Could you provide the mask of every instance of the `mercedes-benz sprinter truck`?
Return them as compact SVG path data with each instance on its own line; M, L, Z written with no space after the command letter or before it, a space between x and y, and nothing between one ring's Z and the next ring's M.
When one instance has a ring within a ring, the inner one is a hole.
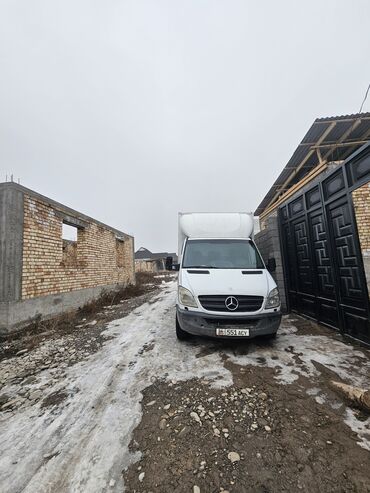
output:
M176 334L179 339L185 339L192 335L207 336L218 338L241 338L246 339L258 336L275 337L280 324L281 318L279 293L275 282L263 261L253 240L254 220L252 213L180 213L178 222L179 238L178 290L176 310ZM274 262L273 258L269 270L273 270Z

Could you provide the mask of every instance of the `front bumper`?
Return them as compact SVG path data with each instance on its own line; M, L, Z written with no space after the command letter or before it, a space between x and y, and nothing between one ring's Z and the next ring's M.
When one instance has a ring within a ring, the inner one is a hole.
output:
M216 328L222 328L225 324L237 328L243 328L243 325L248 326L250 335L247 337L243 337L243 339L250 339L258 336L275 334L279 328L282 316L280 312L254 315L248 315L235 317L205 314L182 309L176 306L177 316L181 329L189 334L201 336L214 337L218 339L238 339L233 336L220 336L216 335Z

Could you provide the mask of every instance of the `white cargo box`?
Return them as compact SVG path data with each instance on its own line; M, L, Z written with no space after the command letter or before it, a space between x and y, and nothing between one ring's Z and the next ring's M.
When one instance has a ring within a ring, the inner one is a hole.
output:
M181 249L185 238L253 238L254 222L254 218L253 213L179 213L179 256L181 253Z

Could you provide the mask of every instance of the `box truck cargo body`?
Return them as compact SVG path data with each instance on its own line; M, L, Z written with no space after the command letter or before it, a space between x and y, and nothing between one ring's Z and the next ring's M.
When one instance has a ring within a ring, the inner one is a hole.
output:
M192 335L197 335L221 338L252 338L258 336L274 337L281 322L280 300L276 284L263 261L253 240L254 218L252 213L179 213L179 270L176 312L176 332L179 339L184 339ZM273 269L273 260L269 270Z

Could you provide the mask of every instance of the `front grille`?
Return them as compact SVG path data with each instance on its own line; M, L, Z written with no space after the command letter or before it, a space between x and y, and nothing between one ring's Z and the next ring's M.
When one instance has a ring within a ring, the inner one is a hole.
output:
M210 311L215 311L232 313L245 312L253 312L258 310L261 308L264 298L261 296L237 295L231 295L238 300L239 305L236 310L230 310L226 307L225 302L230 295L202 295L198 297L198 298L203 308Z

